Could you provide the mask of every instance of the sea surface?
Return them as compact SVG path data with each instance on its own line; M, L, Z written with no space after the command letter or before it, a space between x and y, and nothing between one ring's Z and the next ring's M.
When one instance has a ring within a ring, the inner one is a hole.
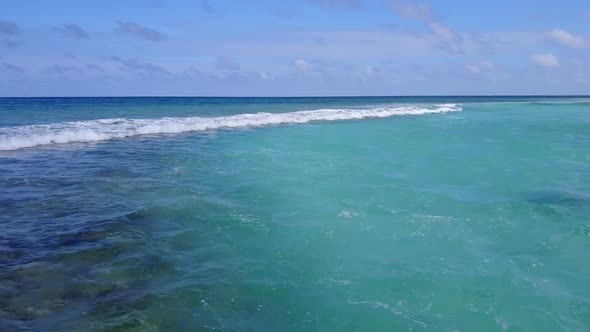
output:
M370 97L358 98L0 98L0 331L553 331L590 331L590 97Z

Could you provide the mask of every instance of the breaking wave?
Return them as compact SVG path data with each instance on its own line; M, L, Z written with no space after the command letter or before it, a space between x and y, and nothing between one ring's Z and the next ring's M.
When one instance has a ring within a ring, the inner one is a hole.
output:
M284 124L298 124L316 121L328 121L391 117L392 116L429 114L461 111L462 107L455 104L442 104L427 106L394 106L370 108L348 109L325 109L280 113L263 113L245 114L217 117L198 117L143 119L131 119L119 118L20 126L0 128L0 150L14 150L43 145L82 142L91 142L151 134L166 134L204 131L217 129L249 127Z

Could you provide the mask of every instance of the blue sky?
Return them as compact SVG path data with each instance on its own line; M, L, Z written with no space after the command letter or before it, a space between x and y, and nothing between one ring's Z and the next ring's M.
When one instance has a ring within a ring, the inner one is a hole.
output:
M319 95L428 95L517 94L590 94L590 1L565 1L499 0L495 1L439 0L422 1L402 0L272 0L110 1L66 1L0 0L0 96L188 95L193 96L296 96Z

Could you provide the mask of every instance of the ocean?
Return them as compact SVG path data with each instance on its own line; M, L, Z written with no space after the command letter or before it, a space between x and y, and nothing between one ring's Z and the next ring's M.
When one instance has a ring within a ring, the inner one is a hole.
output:
M144 98L0 98L0 331L590 331L590 97L363 97L329 98Z

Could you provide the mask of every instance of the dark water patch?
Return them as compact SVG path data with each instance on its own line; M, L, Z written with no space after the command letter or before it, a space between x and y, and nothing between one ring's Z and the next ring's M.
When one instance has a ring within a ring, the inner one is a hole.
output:
M581 101L583 100L577 101L569 101L563 100L565 101L544 101L530 102L527 104L534 106L546 106L552 108L556 106L586 106L590 107L590 101Z
M151 217L149 210L141 212L133 212L114 218L94 221L89 219L77 226L58 227L63 221L54 219L50 228L36 227L34 232L14 234L0 237L0 307L0 317L6 320L10 326L17 326L17 322L27 322L28 328L46 330L59 322L56 318L66 316L68 310L82 306L86 312L103 301L118 301L123 298L148 291L152 282L174 274L177 262L161 251L156 226L152 225L146 229L142 224L146 222L158 222L158 218ZM44 321L52 322L47 325Z
M549 220L560 224L566 228L565 232L571 232L575 224L571 222L584 218L585 219L590 210L590 196L581 193L561 191L556 191L552 192L541 192L530 195L525 199L530 209L529 213L544 216Z
M587 239L589 242L590 240L590 225L588 224L578 224L573 227L573 234L576 236Z
M126 179L130 179L134 178L139 177L142 175L138 173L125 168L111 168L109 169L103 169L96 171L94 175L98 178L109 178Z
M542 192L537 192L529 195L526 200L531 203L542 205L555 205L571 207L590 207L590 195L580 193L576 193L563 191L544 191Z
M100 219L96 213L79 213L61 217L27 221L28 229L11 227L11 231L0 236L0 318L5 319L5 326L34 330L79 329L87 318L89 323L84 330L141 331L155 329L155 325L183 328L177 315L174 321L169 317L150 318L143 312L161 305L174 306L179 295L178 289L189 289L200 293L215 284L233 268L231 262L223 261L215 262L216 258L224 259L224 252L231 249L228 245L212 242L212 234L224 234L217 226L227 227L236 221L228 217L226 207L204 200L195 199L170 206L156 206L132 209L128 212ZM203 324L215 324L216 318L208 317ZM197 318L186 313L193 327ZM195 276L178 283L186 273ZM207 316L208 308L202 307L201 314ZM204 236L207 241L200 243L196 241ZM101 214L108 215L109 209ZM19 221L13 220L12 227Z
M113 234L112 230L106 229L93 229L87 226L85 229L78 231L61 234L58 235L56 239L56 245L59 247L66 247L80 245L86 245L90 243L94 243L99 241L103 239L108 236Z

